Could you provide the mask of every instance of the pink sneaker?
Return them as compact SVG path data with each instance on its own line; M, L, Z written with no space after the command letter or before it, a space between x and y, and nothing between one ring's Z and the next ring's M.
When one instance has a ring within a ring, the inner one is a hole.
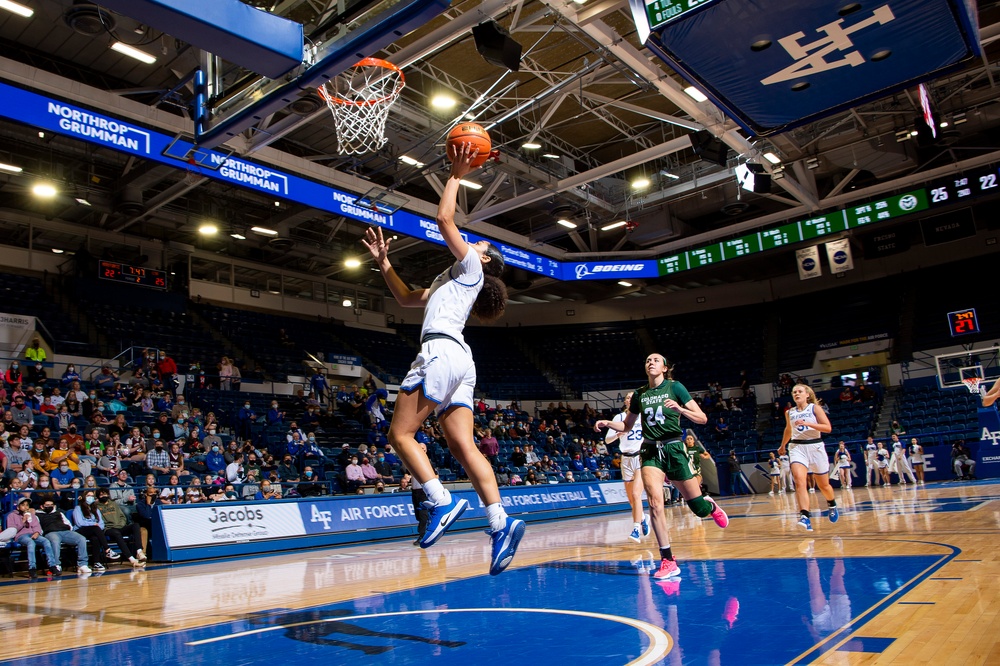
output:
M727 600L722 618L727 622L729 628L732 629L738 617L740 606L738 599L735 597L731 597Z
M725 511L711 498L706 499L714 506L714 510L712 511L711 516L717 525L721 528L726 528L729 524L729 518Z
M662 559L660 567L653 577L658 580L662 580L666 579L679 577L681 573L675 560Z

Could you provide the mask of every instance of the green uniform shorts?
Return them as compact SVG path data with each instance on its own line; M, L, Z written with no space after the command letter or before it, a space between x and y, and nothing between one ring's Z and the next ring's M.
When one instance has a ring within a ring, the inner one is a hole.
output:
M678 440L652 441L646 440L642 445L640 452L643 467L648 466L655 467L663 471L667 479L674 481L684 481L695 477L697 473L690 459L686 447L682 441Z

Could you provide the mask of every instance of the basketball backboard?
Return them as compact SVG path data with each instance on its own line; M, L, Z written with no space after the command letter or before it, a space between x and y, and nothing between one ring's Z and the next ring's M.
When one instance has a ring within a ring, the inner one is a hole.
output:
M993 347L934 356L939 386L943 388L965 388L964 380L974 377L990 382L1000 376L1000 364L998 360L999 348Z

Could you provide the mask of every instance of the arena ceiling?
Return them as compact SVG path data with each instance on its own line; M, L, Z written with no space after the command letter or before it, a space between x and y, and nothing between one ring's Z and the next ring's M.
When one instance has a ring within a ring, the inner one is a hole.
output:
M264 119L228 145L241 155L252 155L265 147L434 206L446 172L442 144L448 129L467 114L488 125L503 157L476 174L482 190L463 190L461 204L471 228L489 237L491 229L504 229L505 240L564 261L648 257L730 235L735 225L745 229L821 211L830 197L873 189L902 191L924 181L924 172L1000 151L997 56L1000 14L996 2L979 3L984 59L929 84L940 117L952 122L934 146L920 148L907 134L921 109L911 89L768 139L751 142L709 102L698 103L683 93L682 79L640 46L625 0L587 0L581 3L552 0L456 0L445 13L376 54L404 67L407 85L388 117L386 147L363 156L341 156L329 111L312 92ZM0 211L8 212L0 230L9 238L22 232L24 214L52 222L34 231L33 247L74 249L80 235L96 230L168 241L178 250L161 262L184 261L184 247L351 284L380 288L382 278L368 267L345 269L343 259L361 254L361 223L221 183L58 136L39 137L34 128L0 120L1 154L26 166L24 174L0 176ZM182 117L188 117L193 93L190 80L202 57L198 49L122 15L79 0L29 0L35 14L29 19L0 11L0 77L17 63ZM630 282L561 282L516 270L509 275L513 299L525 302L571 300L595 301L772 277L796 270L791 254L770 254L668 277ZM316 36L343 15L364 10L329 0L243 0L248 3L304 24L306 35ZM470 28L490 18L502 25L525 49L518 73L486 63L476 51ZM424 285L451 260L439 246L401 237L393 257L407 281ZM784 175L764 196L739 190L732 168L749 154L779 154ZM90 205L39 203L25 191L31 174L49 174L77 189ZM727 167L700 160L682 139L701 126L746 152L732 151ZM154 65L144 64L108 49L115 39L139 45L158 56ZM228 234L256 225L280 230L277 240L252 234L239 241ZM431 98L446 91L458 104L445 112L431 107ZM249 74L234 65L225 70L226 85L238 86ZM213 239L199 235L197 227L210 218L224 229ZM640 191L630 185L641 175L651 183ZM623 219L632 228L601 229ZM244 282L253 284L255 270L245 268ZM424 165L401 162L403 155Z

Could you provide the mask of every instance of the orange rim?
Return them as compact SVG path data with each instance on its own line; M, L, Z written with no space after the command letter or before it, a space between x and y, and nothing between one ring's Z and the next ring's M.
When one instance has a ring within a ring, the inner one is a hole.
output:
M332 95L325 90L325 83L318 88L318 93L322 99L332 104L358 106L367 106L385 103L398 95L398 91L384 97L375 100L357 101L348 100L338 97ZM401 84L400 89L405 85L405 77L402 70L394 64L388 61L379 58L369 57L361 60L353 65L353 67L378 67L386 69L399 74Z

